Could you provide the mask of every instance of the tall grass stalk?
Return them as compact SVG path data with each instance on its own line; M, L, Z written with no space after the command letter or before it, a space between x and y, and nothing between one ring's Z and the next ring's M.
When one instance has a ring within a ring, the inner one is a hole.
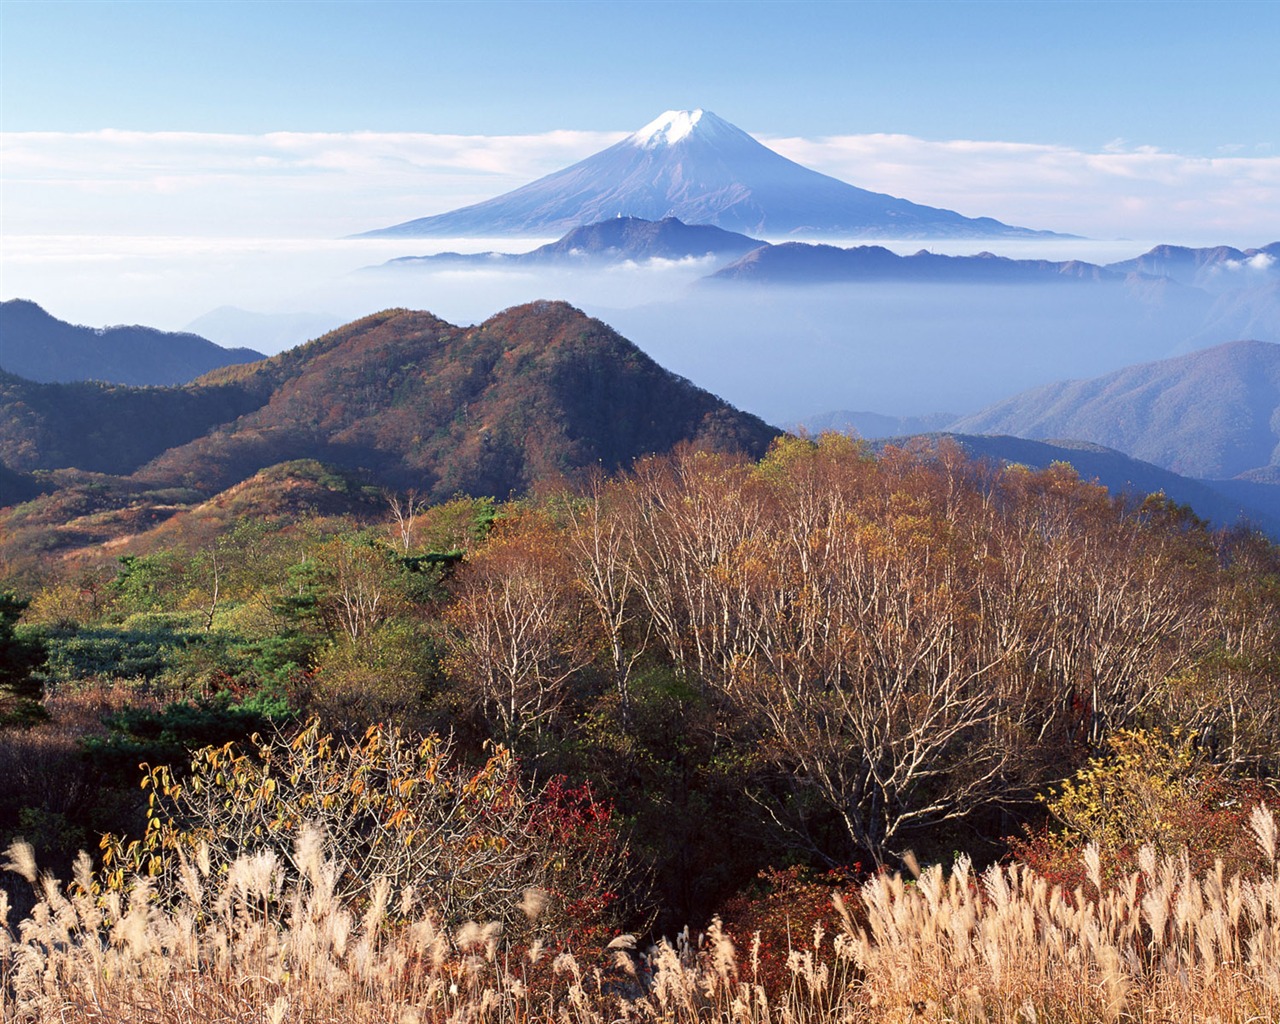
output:
M1052 886L1025 866L995 866L978 875L963 858L948 872L931 866L913 882L898 875L879 875L862 886L856 908L836 901L832 935L819 928L788 956L790 984L769 993L757 978L758 937L743 957L716 922L699 941L663 942L641 957L626 936L591 956L508 948L496 923L448 929L410 891L398 892L377 878L359 907L336 896L336 865L314 834L304 834L294 852L296 882L273 850L241 858L220 875L201 854L183 862L174 891L160 892L140 878L127 895L100 892L87 857L81 856L69 885L39 874L29 847L15 843L6 866L32 883L38 899L30 916L0 931L0 1009L6 1022L106 1021L130 1024L449 1022L596 1024L617 1021L748 1024L846 1024L929 1021L969 1024L1083 1024L1104 1021L1272 1022L1280 1018L1280 879L1276 822L1263 806L1251 822L1265 867L1255 878L1227 877L1221 867L1197 876L1185 856L1162 857L1144 848L1137 873L1103 889L1100 876L1071 893ZM530 897L529 910L536 915L543 900Z

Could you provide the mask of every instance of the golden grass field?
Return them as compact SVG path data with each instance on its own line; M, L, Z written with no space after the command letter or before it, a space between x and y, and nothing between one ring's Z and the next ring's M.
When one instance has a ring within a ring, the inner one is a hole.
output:
M139 878L126 894L103 890L83 854L69 885L40 874L28 846L13 845L7 865L35 887L38 900L29 916L0 932L0 1007L5 1021L149 1024L537 1021L596 1024L618 1020L806 1024L915 1021L1028 1024L1090 1024L1094 1021L1268 1023L1280 1019L1280 832L1268 808L1259 805L1250 821L1264 869L1254 878L1227 877L1221 867L1197 876L1184 856L1159 857L1148 847L1139 854L1140 870L1115 885L1104 884L1097 849L1084 852L1090 883L1065 893L1019 864L974 872L963 857L948 871L936 865L911 876L879 874L860 887L857 906L833 905L831 930L797 937L788 958L789 984L770 994L758 980L755 942L744 936L738 949L715 922L705 934L639 951L630 936L620 936L602 951L560 950L553 935L509 943L499 923L441 927L428 904L377 879L362 906L345 905L335 896L336 870L316 832L305 832L293 857L300 876L287 879L282 858L272 850L244 856L221 872L203 856L183 860L173 892ZM530 891L523 906L534 925L544 900Z

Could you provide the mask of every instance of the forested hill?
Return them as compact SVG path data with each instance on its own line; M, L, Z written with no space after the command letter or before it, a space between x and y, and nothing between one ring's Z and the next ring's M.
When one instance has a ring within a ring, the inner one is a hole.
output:
M594 466L611 471L641 455L668 450L682 442L761 455L778 431L663 369L615 331L564 303L537 302L504 311L475 328L455 327L427 313L393 309L359 320L287 353L253 364L221 368L183 389L130 389L80 385L74 428L59 421L49 389L9 377L0 407L9 426L0 441L0 461L16 470L75 468L136 475L156 484L178 484L212 494L284 460L315 459L343 468L368 470L375 480L447 497L459 491L503 496L525 490L535 481L572 477Z
M127 474L170 447L183 444L261 404L264 399L249 388L232 384L174 387L135 387L91 381L44 383L31 381L0 370L0 465L16 471L48 470L72 467L99 473ZM0 485L0 506L13 501L7 487Z

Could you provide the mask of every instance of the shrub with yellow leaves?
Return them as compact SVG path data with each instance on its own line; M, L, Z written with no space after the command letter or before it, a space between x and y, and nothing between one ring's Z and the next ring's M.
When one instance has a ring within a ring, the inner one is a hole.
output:
M501 746L476 770L455 761L450 742L433 733L419 738L379 724L354 741L334 739L315 721L294 732L255 737L244 747L229 743L196 751L186 774L164 766L148 768L141 783L148 793L147 826L141 839L104 836L102 886L109 890L127 889L138 876L153 879L156 891L179 891L193 864L222 875L240 858L271 851L287 879L301 875L301 836L314 834L331 854L326 870L333 873L337 897L358 902L374 897L373 886L388 886L405 902L429 905L446 923L473 919L520 920L520 903L529 888L564 892L568 875L605 879L622 861L607 850L587 866L565 857L561 836L546 828L543 796L522 780L514 757Z

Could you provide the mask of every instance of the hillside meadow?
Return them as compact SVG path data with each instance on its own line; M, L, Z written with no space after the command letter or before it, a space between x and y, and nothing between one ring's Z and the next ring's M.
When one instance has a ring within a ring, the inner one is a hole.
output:
M1249 530L1214 531L1166 499L1117 500L1061 464L1040 472L970 460L953 447L870 453L842 436L777 440L761 460L687 446L573 487L545 484L516 500L377 491L319 467L294 463L216 506L140 526L122 542L58 555L10 552L0 609L1 837L9 845L0 993L5 1019L136 1021L684 1020L801 1021L1265 1021L1280 1015L1280 879L1273 812L1279 718L1280 556ZM305 496L350 496L320 509Z

